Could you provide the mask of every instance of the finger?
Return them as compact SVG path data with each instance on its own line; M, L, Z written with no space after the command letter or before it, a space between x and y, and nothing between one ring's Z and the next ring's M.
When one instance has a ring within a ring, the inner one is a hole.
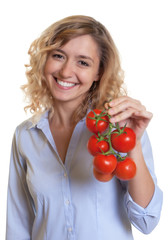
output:
M104 106L107 111L110 107L109 104L112 100L111 98L109 101L105 102Z
M129 109L127 110L122 112L116 115L112 116L112 118L110 118L110 122L112 123L119 122L123 121L129 118L140 119L144 119L146 122L146 120L149 121L152 119L153 115L152 113L145 110L139 111L138 111L135 109Z
M105 109L108 110L109 108L109 103L107 101L104 105Z
M121 112L118 114L112 116L109 121L112 123L120 122L125 120L131 117L136 110L134 109L127 109L129 110L124 110L126 111Z
M131 109L131 108L135 110L136 111L143 111L147 109L138 101L131 100L131 101L128 99L125 100L121 102L120 103L120 104L114 106L110 108L109 107L108 114L112 116L124 111L128 110L126 109Z
M135 111L133 114L134 118L143 118L141 117L151 120L153 116L153 114L151 112L147 111Z
M141 122L142 124L143 121L143 126L145 126L145 129L147 127L153 116L154 115L150 112L146 111L141 111L143 112L136 112L133 114L133 118L136 119L136 120ZM141 121L142 119L142 122Z
M125 101L135 102L136 103L141 103L139 101L130 97L126 96L122 96L122 97L117 98L110 101L109 104L110 107L113 107L118 105Z
M109 110L108 109L117 105L130 98L128 97L120 97L112 100L111 98L107 103L106 101L104 105L105 109Z

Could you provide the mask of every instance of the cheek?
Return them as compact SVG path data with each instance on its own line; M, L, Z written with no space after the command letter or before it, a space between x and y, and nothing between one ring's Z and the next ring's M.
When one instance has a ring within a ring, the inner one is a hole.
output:
M79 74L81 75L79 77L82 83L89 85L93 85L92 84L96 79L95 75L97 75L92 72L83 72Z
M52 64L50 60L47 60L47 61L44 68L44 73L46 74L50 72L51 72L52 66Z
M47 58L49 59L47 60L44 68L44 74L47 74L45 75L53 73L55 70L56 69L59 67L56 65L59 65L55 63L57 62L54 62L51 58Z

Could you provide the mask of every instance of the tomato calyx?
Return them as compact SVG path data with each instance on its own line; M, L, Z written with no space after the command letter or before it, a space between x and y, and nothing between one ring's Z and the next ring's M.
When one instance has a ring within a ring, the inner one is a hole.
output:
M125 123L124 127L122 127L120 128L118 121L115 126L116 129L111 133L113 134L117 134L116 137L124 133L124 134L128 134L127 133L125 130L125 129L127 125L127 123Z
M96 121L95 125L96 123L96 127L98 123L100 121L109 122L107 120L102 118L103 117L108 115L105 113L104 112L106 111L103 111L99 114L98 114L93 110L90 111L93 112L94 116L95 117L92 117L88 116L88 118Z
M106 141L108 141L107 137L106 137L103 135L102 135L98 132L97 136L96 134L95 136L98 141L99 142L103 140Z
M136 143L136 136L134 131L130 128L125 126L123 128L119 129L113 131L111 135L111 139L112 147L118 152L123 153L127 153L129 152L135 147Z
M106 112L99 109L95 109L91 111L87 114L86 119L86 125L89 130L90 131L95 134L101 133L105 131L108 128L109 124L109 119L106 113L104 113Z
M107 140L107 139L102 136L94 135L92 135L89 139L87 144L87 148L90 154L94 156L100 153L104 154L105 153L108 151L109 151L109 144Z

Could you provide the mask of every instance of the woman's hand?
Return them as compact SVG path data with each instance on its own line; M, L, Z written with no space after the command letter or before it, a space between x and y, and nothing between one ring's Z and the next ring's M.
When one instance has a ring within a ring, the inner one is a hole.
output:
M129 152L129 156L133 159L136 164L137 168L137 172L135 177L128 182L128 190L132 198L136 203L145 208L151 200L154 192L154 183L149 171L146 165L143 154L141 145L140 140L152 117L152 113L148 112L144 106L138 101L126 96L124 96L113 100L105 104L105 108L106 108L108 113L111 117L110 122L114 123L118 122L120 126L124 126L126 122L128 127L132 128L136 134L137 139L135 148Z
M152 113L147 111L145 107L142 105L140 101L134 99L127 96L123 96L113 100L105 104L105 107L108 111L108 113L111 117L110 122L114 123L118 122L120 126L124 126L126 122L127 123L127 127L129 127L133 129L136 134L137 138L137 140L140 140L151 119L152 119L153 114Z

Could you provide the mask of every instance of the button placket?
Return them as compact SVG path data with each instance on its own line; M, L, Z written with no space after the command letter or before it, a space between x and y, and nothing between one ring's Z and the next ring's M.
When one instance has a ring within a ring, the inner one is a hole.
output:
M64 204L65 218L66 222L65 222L68 234L68 239L74 239L73 222L74 222L73 215L73 209L71 203L71 197L70 188L69 179L68 175L66 171L63 172L62 184Z

